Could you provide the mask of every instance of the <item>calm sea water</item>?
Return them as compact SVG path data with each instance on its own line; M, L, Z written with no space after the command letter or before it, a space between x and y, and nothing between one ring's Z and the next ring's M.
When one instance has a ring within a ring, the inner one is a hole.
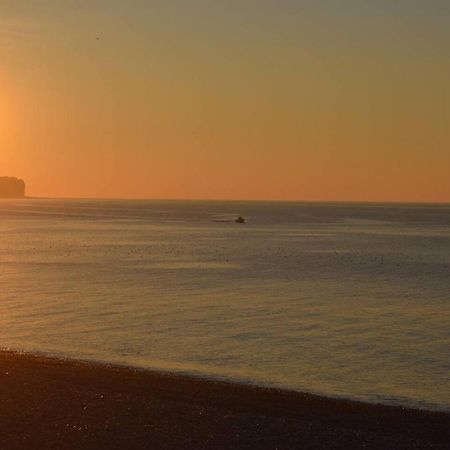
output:
M325 204L275 203L49 200L0 201L0 347L121 363L135 366L180 371L369 401L450 410L450 205ZM232 222L240 213L249 219L247 225Z

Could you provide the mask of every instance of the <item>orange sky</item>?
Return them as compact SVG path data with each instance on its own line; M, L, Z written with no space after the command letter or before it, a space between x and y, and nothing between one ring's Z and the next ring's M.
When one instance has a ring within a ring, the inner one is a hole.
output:
M366 2L244 0L240 2L131 1L97 0L85 4L68 0L33 2L2 0L0 4L0 174L25 178L31 196L97 197L394 201L450 201L450 3L434 0L426 3L413 0Z

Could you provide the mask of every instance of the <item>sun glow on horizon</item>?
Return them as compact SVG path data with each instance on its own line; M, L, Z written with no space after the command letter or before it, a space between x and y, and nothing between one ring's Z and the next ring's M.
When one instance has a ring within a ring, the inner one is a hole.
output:
M393 5L383 1L376 6L349 3L342 11L330 2L277 5L264 0L256 11L251 1L233 5L211 4L200 0L189 7L179 0L169 5L159 0L131 7L115 0L82 6L64 1L47 0L39 7L31 5L25 9L14 4L0 5L3 23L8 24L0 35L0 175L16 175L26 180L31 196L89 197L394 201L450 201L450 94L446 87L450 76L450 9L440 1L432 0L426 11L415 1Z

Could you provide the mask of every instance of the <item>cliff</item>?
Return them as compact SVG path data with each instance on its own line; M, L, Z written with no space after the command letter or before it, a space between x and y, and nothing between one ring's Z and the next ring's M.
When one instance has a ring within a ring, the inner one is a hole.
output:
M23 198L25 195L25 182L20 179L12 177L0 177L0 198Z

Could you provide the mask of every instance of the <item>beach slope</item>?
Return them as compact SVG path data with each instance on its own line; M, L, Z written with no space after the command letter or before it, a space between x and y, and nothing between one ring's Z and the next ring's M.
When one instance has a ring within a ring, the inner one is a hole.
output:
M430 412L336 400L286 391L260 388L231 383L207 381L190 377L81 362L38 357L2 352L0 356L0 449L20 449L96 449L272 449L448 449L450 440L450 416L444 413Z

